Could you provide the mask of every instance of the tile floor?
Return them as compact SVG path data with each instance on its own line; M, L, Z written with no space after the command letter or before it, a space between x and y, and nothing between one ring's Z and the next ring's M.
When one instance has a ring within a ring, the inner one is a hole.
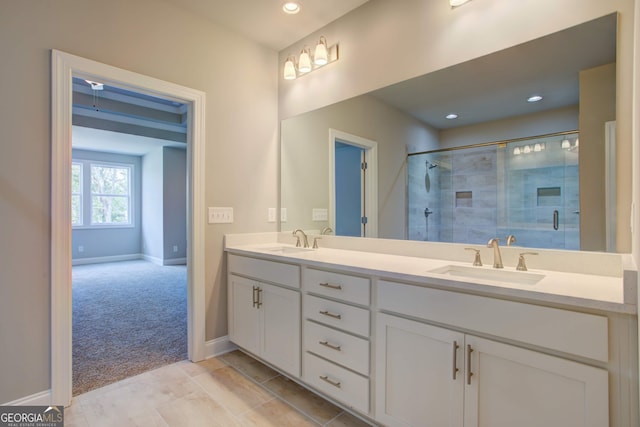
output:
M65 427L115 426L119 427L138 426L184 427L195 426L252 426L293 427L316 426L339 427L361 427L369 425L319 397L238 350L221 356L196 363L182 361L126 379L75 397L71 406L65 409Z

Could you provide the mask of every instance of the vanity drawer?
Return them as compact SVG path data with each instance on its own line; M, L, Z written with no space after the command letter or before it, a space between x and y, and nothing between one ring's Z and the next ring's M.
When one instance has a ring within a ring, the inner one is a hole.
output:
M303 379L313 387L348 406L364 413L369 413L369 379L308 353L305 352L303 362Z
M306 319L311 319L321 323L342 329L362 336L369 337L369 332L370 314L368 310L310 295L305 295L303 312Z
M353 303L368 306L370 303L370 279L367 278L309 268L304 271L303 278L305 290L317 294L323 295Z
M391 312L488 334L506 339L577 355L601 361L608 362L608 318L603 316L486 297L458 293L418 286L384 281L378 281L377 294L380 310Z
M304 349L351 369L364 375L369 375L369 341L307 320L304 325Z
M289 264L266 260L229 254L227 264L228 268L228 272L278 284L284 285L295 288L300 288L300 266Z

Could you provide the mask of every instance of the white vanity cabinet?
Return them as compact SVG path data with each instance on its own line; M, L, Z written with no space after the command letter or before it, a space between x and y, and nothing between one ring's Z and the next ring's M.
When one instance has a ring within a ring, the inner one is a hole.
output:
M230 254L228 261L229 335L232 342L276 367L296 377L300 377L300 302L299 281L299 266L239 256ZM266 279L286 283L282 285L266 283Z
M531 340L550 349L561 346L569 353L584 357L585 353L606 357L606 318L600 316L498 300L381 281L377 284L379 309L393 313L378 312L376 316L376 419L388 426L399 426L532 427L536 426L561 427L571 426L592 427L609 425L608 371L524 347ZM409 316L440 323L455 323L457 327L497 336L510 335L514 325L522 346L503 343L466 333L401 317ZM546 323L544 318L535 319L537 315L566 317L568 324L556 324L555 330L544 330L548 338L541 338L539 328ZM516 320L504 316L520 308L525 318ZM477 308L473 313L465 311L469 297ZM596 344L583 342L590 335ZM437 307L446 301L445 307Z
M370 309L370 279L363 277L311 268L306 268L303 272L303 362L302 379L315 388L349 407L368 415L370 407Z

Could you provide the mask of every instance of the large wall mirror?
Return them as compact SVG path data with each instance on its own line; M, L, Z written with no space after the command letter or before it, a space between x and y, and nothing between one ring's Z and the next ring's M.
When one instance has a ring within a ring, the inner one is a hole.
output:
M530 149L534 150L536 139L560 134L559 140L540 140L567 149L564 135L571 134L572 170L578 177L570 190L579 192L577 204L570 209L574 217L566 218L578 235L567 248L584 250L615 251L615 172L616 69L617 14L611 14L520 45L387 87L281 121L281 232L296 229L320 230L328 226L339 234L398 239L433 240L434 233L412 232L411 217L426 219L431 208L421 201L422 193L440 194L445 181L451 187L462 181L473 182L487 178L483 157L470 155L475 150L493 144L513 161L515 145L509 142L531 140ZM451 196L450 214L455 216L457 208L471 220L465 226L473 228L473 206L484 207L482 191L466 191L462 184ZM538 186L528 185L533 193L528 199L545 209L565 191L564 186L545 183ZM460 243L480 243L487 235L452 229L443 234ZM527 233L534 234L540 220L535 219L527 232L525 220L520 221L521 246L542 247L539 240L523 238ZM345 205L363 219L346 231L341 212ZM452 161L465 161L464 176L447 176L447 180L438 178L438 173L452 173ZM536 207L524 204L517 209L522 218L535 218L521 211ZM516 185L507 185L497 176L496 185L518 189ZM519 172L516 182L527 183L526 174ZM543 96L539 102L527 102L532 95ZM550 218L549 227L557 226L558 218ZM412 188L412 179L419 183L419 190ZM528 164L535 170L536 166L529 156ZM495 229L498 233L504 230L498 222ZM499 221L505 214L496 213L495 218ZM456 119L446 118L452 113L457 115Z

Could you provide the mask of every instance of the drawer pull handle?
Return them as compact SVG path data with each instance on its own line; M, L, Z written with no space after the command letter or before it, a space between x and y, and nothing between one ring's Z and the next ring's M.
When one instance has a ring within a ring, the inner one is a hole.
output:
M337 351L341 351L341 346L332 344L327 341L319 341L319 345L320 344L324 346Z
M257 290L260 289L256 286L253 286L253 307L255 308L258 302L257 294Z
M340 285L333 284L329 283L319 283L319 286L337 290L342 290L342 286Z
M262 294L263 290L259 287L257 289L257 297L258 295L257 302L257 308L260 308L262 304L263 306L262 299Z
M320 314L337 319L341 319L341 315L339 314L332 313L326 310L324 311L319 311Z
M326 376L319 376L320 379L326 382L335 387L340 388L341 388L341 383L337 381L332 380Z
M467 377L467 384L471 386L471 378L473 374L471 371L471 354L473 351L471 345L467 345L466 365Z
M453 365L452 372L453 380L456 380L457 373L459 370L457 367L457 351L459 348L459 344L458 346L457 341L453 341Z

